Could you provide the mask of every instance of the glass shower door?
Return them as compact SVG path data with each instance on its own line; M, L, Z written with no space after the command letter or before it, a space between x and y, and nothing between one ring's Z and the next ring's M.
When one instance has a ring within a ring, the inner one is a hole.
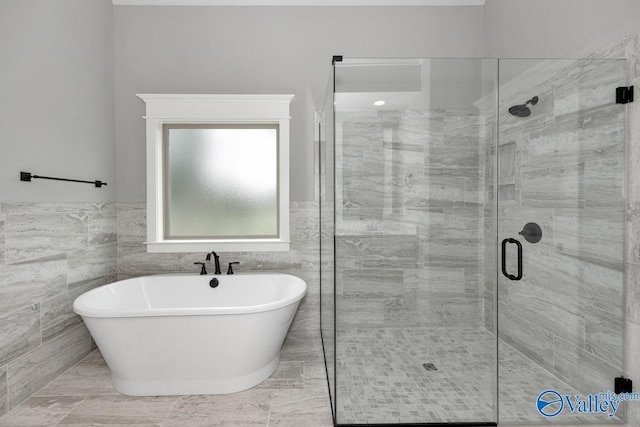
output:
M614 378L623 374L624 308L624 197L626 115L625 106L616 103L616 87L626 85L627 65L625 60L500 60L499 109L499 132L497 153L498 239L501 254L498 284L499 364L499 419L501 423L598 425L623 419L624 407L616 412L593 413L594 407L579 404L591 395L614 390Z
M327 360L329 375L337 425L398 424L485 423L473 425L496 425L496 391L495 262L495 200L487 186L494 191L495 134L497 61L480 59L397 59L393 60L346 60L335 64L334 123L334 183L335 232L335 294L331 294L331 280L323 281L328 301L335 299L335 346L325 343L325 349L335 350L335 367ZM323 328L323 336L332 336L332 331Z

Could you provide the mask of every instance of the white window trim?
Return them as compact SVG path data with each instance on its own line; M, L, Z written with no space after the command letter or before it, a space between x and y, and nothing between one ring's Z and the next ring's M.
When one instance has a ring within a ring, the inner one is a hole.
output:
M290 103L295 95L247 95L175 94L137 94L146 104L146 110L147 194L147 252L159 252L260 251L288 251L290 243L289 224L289 147ZM166 124L278 124L279 131L279 237L260 239L224 239L164 240L163 181L163 137L162 126Z

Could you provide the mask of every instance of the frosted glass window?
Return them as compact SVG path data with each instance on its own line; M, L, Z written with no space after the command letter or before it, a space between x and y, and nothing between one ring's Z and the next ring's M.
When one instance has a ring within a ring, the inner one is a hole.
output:
M165 239L258 238L278 237L278 125L244 125L238 126L216 125L186 125L164 124L163 128L164 144L165 195L164 200L165 220L164 227Z

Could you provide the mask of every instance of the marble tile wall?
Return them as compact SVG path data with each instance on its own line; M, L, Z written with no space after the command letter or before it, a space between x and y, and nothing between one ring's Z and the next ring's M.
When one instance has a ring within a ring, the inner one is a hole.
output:
M91 339L82 321L72 310L73 300L83 292L113 280L116 276L116 205L85 203L9 203L1 202L0 207L0 415L15 407L90 352Z
M338 316L338 329L358 327L414 327L431 326L444 327L477 326L483 324L482 265L482 172L483 158L478 141L482 129L477 111L451 110L411 111L336 112L336 258L336 293Z
M620 61L562 61L558 72L541 81L532 82L528 78L540 73L527 72L508 83L508 90L501 90L498 159L498 241L512 236L522 241L524 256L522 281L511 281L499 274L498 291L500 338L557 376L585 393L612 389L614 377L622 374L624 331L624 209L625 107L615 104L615 88L626 81L626 68ZM532 116L525 118L512 116L507 111L509 106L521 103L535 95L541 100L532 108ZM518 234L528 222L537 222L543 230L542 240L535 244L528 243ZM514 246L508 246L508 271L516 272L516 252ZM491 147L485 146L488 171L495 158ZM486 295L493 295L493 284L485 284Z
M626 237L626 307L625 336L626 375L634 381L634 391L638 391L637 385L640 380L640 317L640 104L637 100L627 105L627 117L628 123L626 135L627 139L626 166L626 221L625 225ZM629 85L633 85L637 93L640 83L640 31L628 35L594 53L594 58L628 58ZM640 405L630 403L627 418L628 426L640 425Z

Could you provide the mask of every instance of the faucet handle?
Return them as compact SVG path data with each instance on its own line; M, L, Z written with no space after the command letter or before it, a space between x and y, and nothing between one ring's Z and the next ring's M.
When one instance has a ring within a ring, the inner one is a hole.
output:
M207 271L204 262L194 262L194 265L201 265L201 268L200 275L207 275Z
M233 264L240 264L240 262L229 262L228 270L227 271L227 275L234 274L233 267L232 269Z

